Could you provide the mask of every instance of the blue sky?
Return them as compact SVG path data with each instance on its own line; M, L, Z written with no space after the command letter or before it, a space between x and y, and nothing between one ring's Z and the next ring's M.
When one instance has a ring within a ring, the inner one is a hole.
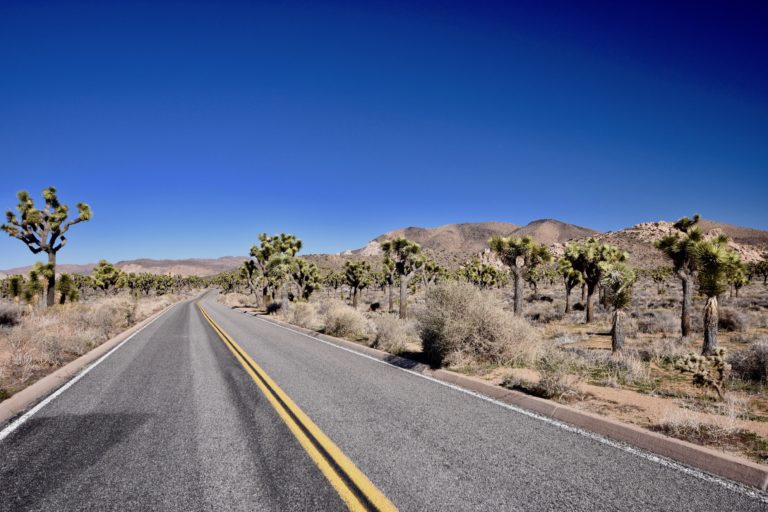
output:
M63 263L106 259L206 257L246 253L259 232L293 232L305 241L306 252L333 252L360 246L384 231L408 225L429 226L458 222L497 220L520 224L546 216L602 230L697 212L720 221L768 229L765 191L768 179L768 12L766 2L531 2L527 5L489 2L76 2L0 1L0 208L15 207L15 192L56 185L64 202L90 202L95 213L92 222L72 228L70 243L58 256ZM0 269L25 264L35 259L20 242L1 236Z

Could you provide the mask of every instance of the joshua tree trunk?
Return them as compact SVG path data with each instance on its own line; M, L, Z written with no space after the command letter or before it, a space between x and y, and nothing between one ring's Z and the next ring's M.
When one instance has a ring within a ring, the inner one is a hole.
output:
M400 277L400 293L399 316L400 319L407 319L407 288L409 279L406 276L402 275Z
M683 297L682 302L681 325L681 333L684 338L691 333L691 323L690 312L692 304L692 280L690 275L680 272L678 274L681 280Z
M264 286L262 289L262 305L265 309L266 308L268 303L269 303L269 293L268 286Z
M565 305L565 314L570 313L571 309L571 299L570 301L571 295L571 289L566 288Z
M582 283L581 288L581 301L582 303L585 301L586 297L586 284L584 283Z
M55 276L56 260L56 253L52 251L48 253L48 261L51 266L50 271L51 272L47 280L47 307L52 307L55 303L55 286L56 280Z
M587 283L586 311L586 323L592 323L594 316L594 294L596 286L596 283Z
M515 316L522 316L523 312L523 288L522 269L517 267L513 267L512 271L514 276L514 312Z
M612 353L620 352L623 350L626 334L625 330L626 312L620 309L613 313L611 334L612 344Z
M389 313L393 313L394 311L394 307L393 288L392 283L388 283L388 305Z
M354 286L352 296L352 304L354 309L357 309L358 305L358 288Z
M702 353L705 355L712 355L717 347L718 322L719 316L717 296L707 298L704 315L704 343Z

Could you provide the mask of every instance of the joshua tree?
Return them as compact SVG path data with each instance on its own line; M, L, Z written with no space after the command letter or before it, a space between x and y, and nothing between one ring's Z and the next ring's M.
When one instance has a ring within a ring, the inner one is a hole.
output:
M672 275L672 270L670 267L662 266L658 266L648 271L648 274L653 281L657 287L657 292L660 296L666 289L667 282L668 278Z
M749 283L749 279L747 273L747 267L743 262L739 261L738 264L735 264L728 269L726 279L731 288L730 295L732 297L739 297L739 292L741 288Z
M693 256L698 273L699 292L707 298L704 314L704 341L702 355L713 355L717 348L717 340L719 316L718 297L726 290L728 276L734 267L741 265L738 254L727 246L727 237L721 235L716 238L697 242Z
M396 273L399 278L400 284L400 294L399 317L403 319L407 318L407 301L408 287L413 276L423 263L421 256L421 246L418 244L403 237L398 237L381 243L381 247L384 252L385 259L391 259L394 264Z
M29 272L29 276L25 283L22 293L25 302L30 305L37 301L38 296L45 290L42 280L49 280L51 274L54 272L52 264L44 264L37 261Z
M682 295L681 330L683 338L691 334L691 324L690 313L692 301L693 286L697 272L695 257L696 247L703 239L702 230L695 225L700 221L700 217L697 213L693 218L683 217L675 223L674 228L679 232L664 237L655 244L672 262L674 271L680 280L682 287Z
M388 313L394 313L394 305L393 290L397 277L397 273L395 263L390 257L386 256L385 255L383 263L382 272L383 279L387 289L388 301Z
M59 301L60 304L64 304L68 299L71 303L79 299L79 293L71 274L63 273L60 277L57 284L60 296Z
M22 295L25 282L23 275L13 275L8 278L9 284L9 291L10 297L14 299L17 303Z
M254 258L253 263L258 269L261 275L262 295L262 301L264 306L268 303L271 288L273 299L276 291L274 287L282 282L284 276L277 275L281 270L285 270L286 258L291 258L299 252L302 246L302 241L289 234L282 234L270 236L262 232L259 236L260 246L253 245L249 254Z
M551 260L551 255L545 246L536 243L531 237L505 237L493 236L489 242L490 247L511 270L514 280L514 312L516 316L523 316L523 284L525 273L538 266Z
M344 270L346 282L350 287L352 291L352 304L355 309L358 307L358 297L360 290L361 290L370 284L371 274L371 268L370 264L364 261L347 261L344 266Z
M565 313L569 313L571 310L571 291L577 286L583 284L583 276L581 272L574 269L571 263L567 258L563 257L558 260L557 272L562 277L566 292L565 297Z
M625 328L627 314L625 309L631 304L632 288L637 279L636 272L627 264L619 262L617 263L601 263L601 286L605 291L608 302L613 306L611 337L612 337L612 352L618 352L623 350L626 333Z
M252 260L247 260L240 266L240 275L245 281L248 288L250 294L255 295L256 293L256 284L255 280L257 277L257 271L258 269L256 263Z
M433 260L428 258L424 258L420 266L419 273L421 281L426 289L428 289L437 282L443 279L448 275L448 271Z
M570 244L566 247L564 258L569 261L573 269L581 273L587 289L586 306L586 323L592 322L594 316L594 293L603 276L603 264L612 264L627 261L627 254L613 246L599 243L596 239L590 239L585 242Z
M125 284L123 272L121 270L105 260L100 260L98 264L92 271L91 276L95 286L103 291L106 296L110 290L120 288Z
M324 277L323 282L330 291L331 287L335 292L342 288L346 281L346 278L344 272L336 271L331 271ZM343 294L343 288L341 293Z
M502 270L492 265L489 265L478 260L472 260L471 262L459 268L456 274L457 278L466 280L466 281L484 289L497 287L505 285L508 281L508 274Z
M302 258L295 258L291 266L291 276L296 284L298 289L298 294L301 300L308 301L312 293L320 287L320 272L317 265Z
M7 222L0 227L3 231L25 243L34 255L44 251L48 256L48 264L52 266L53 272L47 273L47 306L53 306L55 302L55 275L56 253L67 244L67 239L64 235L73 225L91 219L92 215L90 207L84 203L77 203L78 214L76 218L67 220L70 211L67 205L59 204L55 187L49 187L42 192L45 203L44 209L36 209L34 203L28 192L22 191L17 194L19 202L17 208L20 218L10 210L6 212Z

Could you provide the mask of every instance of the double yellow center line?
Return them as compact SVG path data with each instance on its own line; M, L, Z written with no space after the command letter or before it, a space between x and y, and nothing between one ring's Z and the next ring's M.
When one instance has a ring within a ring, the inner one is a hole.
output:
M397 511L396 507L390 502L354 464L285 393L243 349L218 325L198 302L197 305L201 313L250 376L310 457L337 492L351 511Z

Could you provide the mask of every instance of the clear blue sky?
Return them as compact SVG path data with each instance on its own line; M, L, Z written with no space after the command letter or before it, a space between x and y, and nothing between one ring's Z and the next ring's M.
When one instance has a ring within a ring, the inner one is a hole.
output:
M768 229L768 29L768 2L638 2L530 2L524 7L491 2L130 2L0 1L0 208L14 207L16 190L57 186L64 202L90 202L95 213L93 221L72 229L70 243L60 254L61 262L84 262L106 259L204 257L246 253L259 232L291 231L305 240L306 252L332 252L357 247L382 232L402 226L492 220L522 223L547 216L603 230L696 212L721 221ZM19 241L0 236L0 269L30 263L35 259Z

